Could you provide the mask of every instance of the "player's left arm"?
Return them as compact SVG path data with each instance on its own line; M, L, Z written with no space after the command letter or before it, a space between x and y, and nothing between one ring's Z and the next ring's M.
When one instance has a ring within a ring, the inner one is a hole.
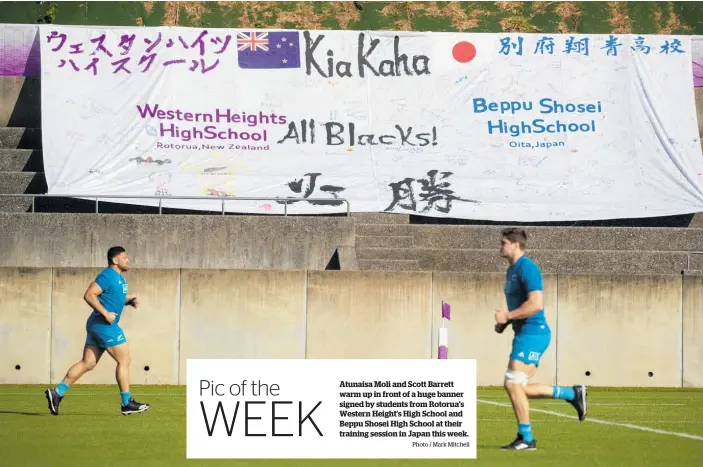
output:
M543 298L543 280L541 272L539 268L536 264L530 262L525 265L521 272L521 280L528 294L527 299L520 307L508 313L508 320L513 320L526 319L542 310L544 305Z
M135 295L130 295L129 297L128 295L125 304L133 307L136 308L139 306L139 298Z

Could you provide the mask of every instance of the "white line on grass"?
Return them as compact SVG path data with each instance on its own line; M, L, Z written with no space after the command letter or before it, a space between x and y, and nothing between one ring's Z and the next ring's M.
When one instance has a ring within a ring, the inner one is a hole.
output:
M617 426L655 433L675 436L702 441L703 441L703 437L689 434L662 430L631 424L614 422L604 420L594 419L589 417L584 421L589 422L613 426ZM548 414L565 418L574 419L578 420L578 417L551 411L531 408L530 411ZM494 405L504 407L512 408L511 404L478 399L477 402L485 404Z
M684 406L688 404L680 403L589 403L588 406L644 406L648 407L661 406ZM565 402L542 402L541 405L556 405L563 406Z
M477 418L476 420L480 422L495 422L514 423L515 420L513 416L509 418ZM703 424L703 421L680 421L658 421L653 423L679 424L690 425L698 425ZM530 417L531 422L546 422L551 419L545 418L538 418ZM645 420L632 420L630 421L622 421L621 423L641 422L648 423L646 422L652 423L651 421Z

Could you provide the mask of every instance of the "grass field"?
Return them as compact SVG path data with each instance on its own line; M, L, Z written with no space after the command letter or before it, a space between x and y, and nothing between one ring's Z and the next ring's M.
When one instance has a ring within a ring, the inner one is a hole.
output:
M512 441L517 425L501 388L478 388L478 460L368 460L242 460L202 461L185 459L185 387L133 387L132 391L138 401L149 402L153 407L146 413L123 417L119 411L119 395L116 386L76 386L70 389L60 407L61 413L57 418L49 414L43 393L44 387L6 385L0 387L0 465L37 467L220 466L400 466L446 466L471 465L497 467L655 466L696 467L703 465L703 390L619 390L591 389L589 400L589 419L581 424L574 419L574 410L563 401L549 400L532 401L532 423L538 449L534 452L502 452L497 447Z

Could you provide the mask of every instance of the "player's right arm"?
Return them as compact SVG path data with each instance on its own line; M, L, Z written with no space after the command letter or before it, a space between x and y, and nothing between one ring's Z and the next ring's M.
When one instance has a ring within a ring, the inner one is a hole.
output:
M95 310L102 314L106 320L110 325L117 317L116 313L110 312L105 309L98 299L98 296L102 293L102 289L96 282L92 282L85 292L84 296L84 300Z

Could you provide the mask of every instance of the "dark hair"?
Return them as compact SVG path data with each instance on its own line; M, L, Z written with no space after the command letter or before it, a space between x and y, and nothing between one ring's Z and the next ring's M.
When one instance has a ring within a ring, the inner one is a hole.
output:
M524 229L514 228L506 228L501 232L503 237L507 239L512 242L519 242L520 248L524 250L526 248L527 240L527 235Z
M107 253L108 266L111 266L113 263L113 259L120 254L126 251L125 250L124 248L120 246L114 246L109 249Z

